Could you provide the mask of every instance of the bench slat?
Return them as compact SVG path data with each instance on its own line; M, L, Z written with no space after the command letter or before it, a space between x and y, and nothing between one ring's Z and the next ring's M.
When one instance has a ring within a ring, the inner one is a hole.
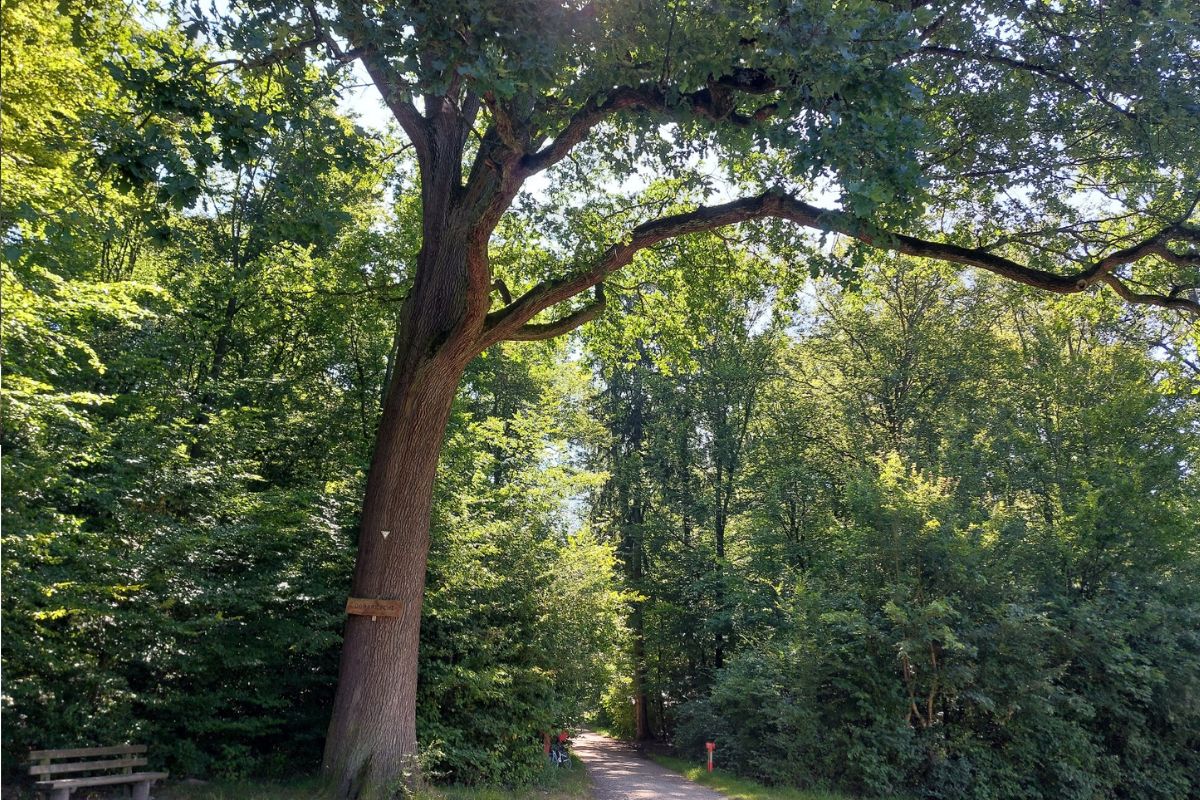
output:
M38 781L36 786L49 789L58 788L80 788L94 786L113 785L125 783L139 783L147 781L165 780L170 773L164 772L155 772L151 773L139 773L67 779Z
M48 750L39 750L31 751L29 755L30 760L85 757L115 755L140 754L147 752L147 745L122 745L106 747Z
M68 773L132 767L146 766L148 762L145 757L133 757L131 758L122 758L49 764L43 764L31 766L29 771L30 775L52 775Z

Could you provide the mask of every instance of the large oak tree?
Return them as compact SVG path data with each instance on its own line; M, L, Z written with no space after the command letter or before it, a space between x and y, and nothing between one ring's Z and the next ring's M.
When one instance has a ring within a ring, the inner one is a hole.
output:
M393 367L366 489L351 596L404 601L400 618L349 617L323 768L342 797L384 797L415 768L417 651L434 479L443 432L464 367L487 347L505 340L538 340L567 333L603 312L603 281L647 250L679 237L750 223L761 244L807 265L872 247L979 269L1052 293L1112 291L1131 303L1199 313L1200 246L1200 8L1188 0L979 0L973 3L861 0L447 0L405 3L370 0L242 0L218 17L187 5L183 20L227 55L211 66L296 72L315 61L334 72L359 62L407 138L419 168L421 242L399 318ZM631 204L607 221L608 242L571 228L601 201L589 170L616 178L675 179L682 188L675 200ZM496 258L505 221L524 217L526 231L540 202L544 225L563 231L517 268ZM544 172L537 192L521 191Z

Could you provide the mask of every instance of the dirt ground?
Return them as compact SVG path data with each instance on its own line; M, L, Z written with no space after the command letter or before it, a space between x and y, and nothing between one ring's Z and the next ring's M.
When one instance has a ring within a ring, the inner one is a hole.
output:
M572 750L585 764L593 781L595 800L726 800L723 795L691 782L679 775L642 757L626 744L585 730L573 739Z

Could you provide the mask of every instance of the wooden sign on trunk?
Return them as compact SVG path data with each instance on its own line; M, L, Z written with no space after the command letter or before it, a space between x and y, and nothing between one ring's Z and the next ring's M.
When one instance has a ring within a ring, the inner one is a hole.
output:
M351 597L347 599L346 614L369 616L374 620L379 617L399 618L402 614L404 603L399 600L357 598Z

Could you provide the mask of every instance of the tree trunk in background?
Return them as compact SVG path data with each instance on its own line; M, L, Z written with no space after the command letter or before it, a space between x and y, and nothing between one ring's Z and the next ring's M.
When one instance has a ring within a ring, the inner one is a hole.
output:
M647 674L645 647L645 600L639 600L632 606L630 622L633 638L632 658L633 662L632 688L634 703L635 741L643 741L652 738L648 715ZM628 489L625 531L627 552L626 570L630 586L640 593L644 580L644 547L645 499L642 495L644 488L640 480L635 480ZM638 340L635 344L641 358L632 373L632 402L629 412L628 449L639 461L639 476L642 470L640 461L645 438L646 392L643 380L650 367L650 361L642 341Z
M401 600L404 613L398 618L347 616L337 693L326 742L322 771L340 798L372 799L390 796L416 773L417 743L415 725L419 632L429 539L431 503L443 435L463 369L473 356L474 332L468 320L465 234L448 229L437 237L426 236L418 264L417 279L400 315L398 345L367 483L351 597Z
M725 612L724 570L726 521L728 501L725 493L725 480L721 456L718 453L716 468L716 487L714 507L714 549L716 578L714 595L714 603L717 613L723 616ZM724 667L725 630L723 621L717 629L714 639L714 650L713 665L716 671Z
M642 741L653 738L648 715L647 671L645 649L644 600L639 600L633 606L631 616L631 625L633 637L633 683L635 734L635 741ZM630 550L629 574L631 585L640 587L644 576L643 561L642 527L644 523L644 511L640 503L631 510L630 527L636 531Z

